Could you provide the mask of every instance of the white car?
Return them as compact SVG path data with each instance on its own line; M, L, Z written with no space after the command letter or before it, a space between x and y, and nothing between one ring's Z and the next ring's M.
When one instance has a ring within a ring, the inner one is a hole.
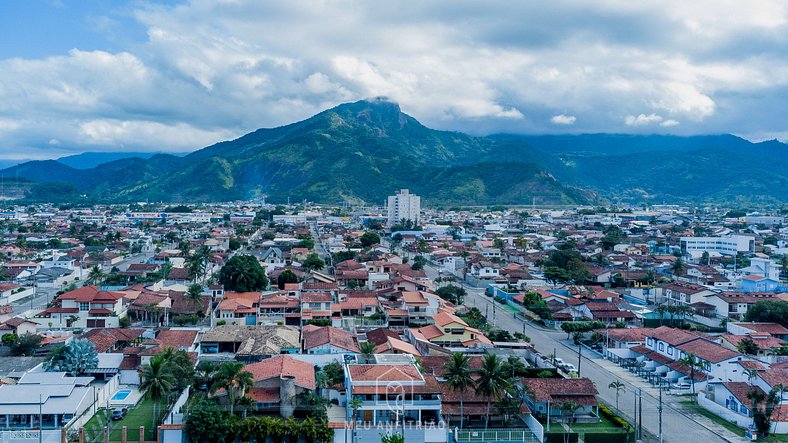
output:
M564 371L568 373L573 372L577 372L577 368L572 364L570 363L566 363L562 366L564 370Z
M560 358L557 358L557 356L554 360L554 364L558 367L560 367L564 365L564 361Z

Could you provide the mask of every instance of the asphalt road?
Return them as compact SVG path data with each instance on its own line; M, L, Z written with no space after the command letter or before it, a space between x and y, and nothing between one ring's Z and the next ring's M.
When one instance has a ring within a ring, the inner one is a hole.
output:
M597 387L601 399L609 405L616 406L615 390L608 387L615 380L621 381L626 386L626 391L619 394L619 404L622 414L632 422L635 412L635 393L642 388L642 417L645 434L650 433L654 436L659 435L659 391L637 377L614 365L588 349L583 349L579 361L577 347L567 340L564 332L550 330L515 317L511 312L502 308L482 293L484 289L465 286L468 293L465 302L466 306L476 307L487 314L488 320L498 328L514 332L522 332L528 336L535 348L545 356L555 354L566 362L578 366L581 376L591 379ZM685 398L669 395L663 395L663 413L662 419L663 441L670 443L692 442L696 443L725 442L745 442L744 438L734 434L704 418L685 410L679 402ZM428 265L425 269L429 277L435 279L438 275L436 268Z

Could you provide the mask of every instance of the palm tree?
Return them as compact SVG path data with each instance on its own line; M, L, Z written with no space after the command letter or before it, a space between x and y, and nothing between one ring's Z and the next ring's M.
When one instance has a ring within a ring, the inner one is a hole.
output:
M376 346L371 342L366 342L360 343L359 349L365 363L369 363L372 359L375 351Z
M679 360L679 364L685 366L689 369L690 373L689 375L691 380L692 393L695 394L695 376L696 372L702 372L704 365L703 361L697 358L691 354L687 354Z
M88 275L87 280L90 284L95 284L100 283L103 278L104 274L100 266L95 264L91 269Z
M188 298L194 302L195 310L199 316L202 312L203 305L202 294L202 285L197 284L190 285L186 294Z
M612 382L607 386L611 389L615 389L616 393L615 395L616 403L616 407L617 411L620 411L619 406L619 398L620 392L625 391L626 391L625 385L621 382L617 380Z
M487 397L487 403L485 423L485 429L487 429L489 424L490 408L492 399L500 397L506 390L510 384L507 374L503 367L499 358L493 354L485 356L481 368L476 371L478 378L476 383L478 392Z
M683 275L684 271L685 271L686 267L681 257L679 257L672 263L671 268L671 272L672 270L673 274L678 276Z
M155 429L157 414L157 410L161 399L166 397L171 391L175 383L174 377L170 369L167 364L167 360L161 356L158 355L151 358L150 363L142 366L140 390L145 391L145 395L154 402L154 410L151 429Z
M355 443L356 430L357 416L358 411L362 405L363 401L358 397L354 397L350 400L349 405L353 412L352 413L353 428L351 442Z
M197 365L195 373L195 387L200 390L207 391L213 383L214 378L218 372L219 366L216 362L207 360L202 360Z
M249 372L244 370L244 363L236 362L225 362L220 366L211 389L214 392L219 389L225 389L227 393L229 413L234 414L234 406L238 397L244 396L247 389L251 388L254 384L253 375Z
M472 372L470 368L470 357L456 351L443 367L444 375L448 387L454 391L459 391L460 397L460 423L459 428L463 429L464 413L464 408L463 399L465 390L474 388L475 383L472 377Z

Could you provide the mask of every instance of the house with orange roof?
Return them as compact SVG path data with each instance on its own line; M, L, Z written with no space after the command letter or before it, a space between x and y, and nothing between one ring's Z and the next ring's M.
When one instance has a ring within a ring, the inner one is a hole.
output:
M406 337L413 343L421 353L427 354L420 346L419 342L426 341L433 344L445 347L493 347L493 343L477 329L471 327L463 320L459 317L448 312L440 312L433 317L434 324L419 328L410 328L405 330Z
M293 413L297 408L297 397L304 392L310 392L316 390L315 369L313 364L302 361L286 355L282 355L265 359L259 362L246 365L244 369L252 374L254 385L244 395L255 403L256 410L262 412L276 412L284 418L292 417Z
M116 291L105 291L96 286L85 286L59 295L53 302L53 306L35 315L31 320L41 325L54 328L68 328L72 327L87 329L92 328L119 327L119 319L127 315L127 306L124 300L124 294Z

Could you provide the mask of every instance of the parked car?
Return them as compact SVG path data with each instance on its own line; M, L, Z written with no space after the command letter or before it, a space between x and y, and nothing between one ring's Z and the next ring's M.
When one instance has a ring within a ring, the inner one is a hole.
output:
M112 419L115 420L122 420L125 416L127 414L128 410L125 406L120 408L114 408L112 411Z
M577 372L577 369L573 364L569 363L565 363L562 367L563 370L568 373L573 372Z

